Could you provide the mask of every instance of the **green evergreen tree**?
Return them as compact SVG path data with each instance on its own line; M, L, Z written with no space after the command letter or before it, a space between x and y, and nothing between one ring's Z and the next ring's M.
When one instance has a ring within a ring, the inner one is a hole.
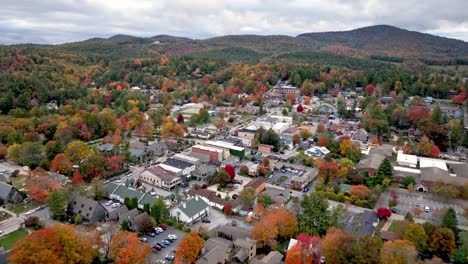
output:
M458 227L458 223L457 216L455 211L451 206L447 211L445 215L443 216L442 221L441 227L446 227L452 230L455 236L457 242L458 240L460 231Z
M169 212L163 199L159 198L160 199L157 199L151 208L150 213L151 217L158 223L161 223L166 218L169 216Z
M59 219L61 220L65 218L66 214L66 209L68 202L63 191L61 190L55 190L50 193L48 200L48 205L54 219Z
M131 200L132 209L133 208L138 208L138 199L137 197L133 197Z
M124 198L124 203L128 209L132 209L132 203L131 198L127 197Z

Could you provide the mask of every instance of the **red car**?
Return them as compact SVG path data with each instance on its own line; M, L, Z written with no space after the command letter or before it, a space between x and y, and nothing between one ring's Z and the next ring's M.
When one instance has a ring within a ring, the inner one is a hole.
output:
M167 230L167 225L161 224L162 225L158 226L164 230Z
M153 248L159 251L163 248L161 247L160 246L156 244L157 245L153 245Z

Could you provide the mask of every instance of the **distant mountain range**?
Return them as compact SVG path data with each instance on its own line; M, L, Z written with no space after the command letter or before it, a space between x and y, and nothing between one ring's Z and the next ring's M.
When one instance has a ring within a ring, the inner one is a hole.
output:
M306 33L294 37L282 35L267 36L251 35L230 35L201 40L192 39L167 35L158 35L146 38L127 35L116 35L107 39L101 38L94 38L84 41L64 44L53 47L72 52L112 55L116 57L145 57L159 54L168 56L179 55L185 55L202 56L210 58L219 58L234 61L256 63L262 61L271 61L293 57L297 61L308 62L300 59L311 54L332 54L346 57L395 63L428 64L442 65L455 64L468 64L468 43L460 40L451 39L385 25L378 25L348 31L336 32Z

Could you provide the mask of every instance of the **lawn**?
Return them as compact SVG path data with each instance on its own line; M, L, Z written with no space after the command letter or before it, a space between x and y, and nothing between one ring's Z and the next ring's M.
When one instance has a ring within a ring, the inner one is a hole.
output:
M28 176L22 175L21 176L13 177L11 177L12 185L16 187L19 191L20 190L24 188L24 184L27 177Z
M387 231L393 232L395 227L396 227L397 223L396 221L393 221L388 228Z
M30 210L36 208L41 204L33 200L32 200L26 203L21 203L13 205L10 207L8 209L13 212L18 214L29 211Z
M12 215L6 212L0 212L0 222L2 222L12 217Z
M7 251L11 249L15 242L22 238L27 236L28 235L28 231L23 229L21 229L9 234L4 237L0 238L0 245L3 246L4 250Z

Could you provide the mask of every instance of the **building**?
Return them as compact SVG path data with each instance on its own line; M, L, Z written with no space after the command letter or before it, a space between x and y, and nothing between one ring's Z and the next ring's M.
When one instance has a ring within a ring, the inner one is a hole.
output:
M233 248L233 242L229 240L219 237L215 237L207 240L204 245L202 249L200 254L200 258L194 264L202 264L223 263L229 263L230 257L231 252Z
M272 145L260 144L258 146L258 151L265 154L271 154L273 152L273 148L274 148Z
M151 185L164 189L168 190L172 189L177 185L181 183L181 178L169 171L164 169L163 166L158 165L148 169L144 171L140 174L140 179L144 182Z
M136 222L135 223L135 219L139 214L139 212L137 208L134 208L134 209L121 213L118 217L119 224L121 225L125 222L127 222L129 229L133 231L136 231L138 226Z
M175 159L187 162L192 164L196 166L200 165L201 164L201 160L195 157L194 157L187 155L179 153L176 154L171 157L174 159Z
M80 195L75 195L72 200L70 204L70 208L73 214L81 216L83 220L94 224L95 223L100 222L105 219L107 214L107 210L98 202Z
M325 147L315 146L310 148L305 151L304 150L304 154L310 157L316 158L320 158L324 157L329 154L330 154L330 150L329 150Z
M26 197L25 194L16 189L14 186L1 182L0 183L0 198L4 203L8 202L9 203L18 203L22 202L25 197Z
M290 181L290 185L292 189L299 190L303 190L318 174L318 169L316 168L311 168L313 169L309 169L301 176L293 176Z
M370 175L376 175L378 170L378 169L383 161L386 157L383 155L379 153L373 152L375 153L371 153L366 157L362 159L361 160L356 167L358 171L365 171Z
M193 176L196 180L203 181L207 182L207 177L211 176L215 174L217 170L217 167L213 165L202 164L196 168L192 173L192 178Z
M209 211L210 209L208 204L202 199L197 196L195 198L187 200L176 206L170 209L170 216L174 218L178 221L189 225L204 218L204 217L209 216Z
M255 138L256 130L244 128L245 129L242 129L237 132L237 136L241 139L243 144L246 146L251 146L251 143L254 138Z
M179 159L170 158L161 164L159 165L162 166L167 170L170 170L175 172L176 170L169 168L166 166L170 167L175 168L181 171L182 172L176 173L178 172L174 173L178 176L190 176L191 174L195 169L195 164Z
M275 185L269 184L267 182L265 190L263 194L267 195L272 198L276 205L280 206L285 204L286 201L290 198L291 192L289 189L283 188Z
M245 148L243 147L236 146L234 143L223 141L218 140L214 141L210 140L212 141L205 141L203 145L212 147L216 147L221 148L225 151L229 152L230 156L235 156L241 159L244 157L245 153ZM224 157L227 158L229 157Z
M225 206L229 204L232 206L232 211L237 213L240 208L240 201L239 199L233 200L228 200L218 197L216 192L208 189L199 189L191 188L187 193L188 197L190 198L194 198L198 196L198 197L202 199L211 206L223 210Z
M270 251L267 255L260 259L255 258L250 261L251 264L281 264L285 263L283 261L284 255L277 251Z
M128 187L123 184L116 184L112 182L108 182L105 186L109 198L118 201L123 204L126 197L131 199L135 197L138 201L138 208L143 209L145 204L153 205L158 198L162 198L166 200L173 200L175 195L170 192L162 189L157 188L153 191L157 194L152 196L148 191L148 193Z
M404 154L401 150L397 152L397 163L400 167L401 166L412 168L416 168L418 163L418 157L415 155Z
M220 148L213 147L197 144L199 145L193 145L191 149L192 153L196 153L208 155L210 158L210 162L218 164L223 160L229 156L229 152L227 152Z
M376 212L366 210L362 215L360 219L358 228L356 232L357 235L361 237L365 235L374 236L376 228L379 222Z
M260 177L252 180L245 185L244 188L246 188L250 187L255 190L255 196L256 196L265 189L266 183L266 178L262 177Z

